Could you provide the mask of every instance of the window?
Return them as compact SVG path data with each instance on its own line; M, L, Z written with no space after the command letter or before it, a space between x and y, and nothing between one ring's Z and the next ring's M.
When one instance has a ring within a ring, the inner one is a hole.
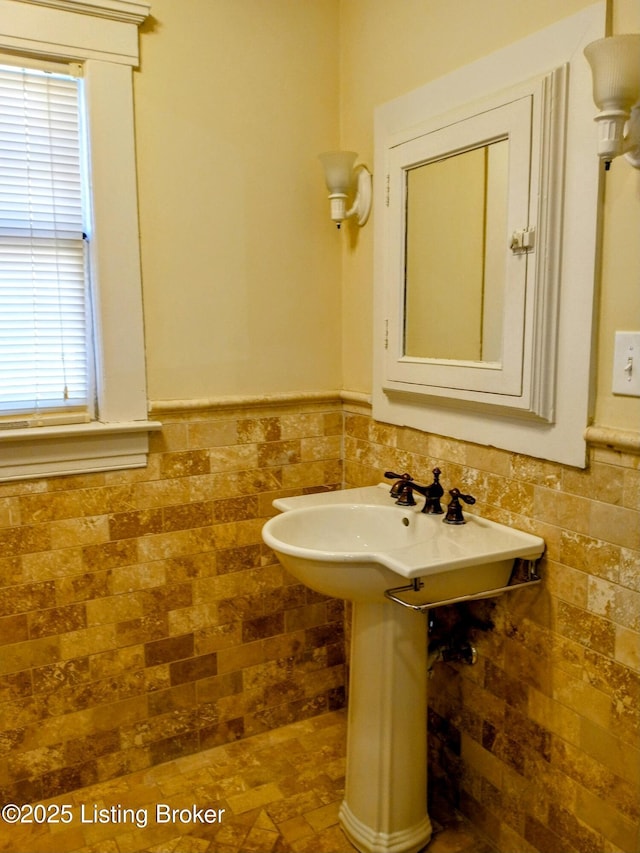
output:
M150 12L148 3L116 0L56 0L55 4L32 0L1 0L3 16L0 50L7 54L6 62L0 57L0 87L2 183L0 201L0 480L136 467L146 464L149 431L160 426L147 419L147 408L138 233L131 71L138 60L138 26ZM82 190L91 185L91 198Z
M87 226L83 199L85 182L82 168L79 79L57 72L0 65L0 417L3 428L51 415L65 422L92 419L93 372L88 265L85 248Z

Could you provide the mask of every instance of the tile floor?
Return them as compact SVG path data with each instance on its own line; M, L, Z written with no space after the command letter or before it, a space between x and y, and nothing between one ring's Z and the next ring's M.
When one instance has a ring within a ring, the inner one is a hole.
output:
M343 795L346 713L336 712L295 723L282 728L185 757L146 770L67 794L43 804L49 823L40 822L45 814L34 810L32 824L0 824L0 850L4 853L235 853L353 853L354 849L338 825L338 809ZM494 852L462 818L454 816L434 826L434 834L427 853L490 853Z

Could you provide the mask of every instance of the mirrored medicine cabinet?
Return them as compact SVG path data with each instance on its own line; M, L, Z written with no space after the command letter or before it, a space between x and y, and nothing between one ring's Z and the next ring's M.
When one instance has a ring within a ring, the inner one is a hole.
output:
M604 4L598 3L586 10L375 110L376 186L374 376L374 418L582 466L585 462L584 430L589 419L593 309L599 202L600 167L594 153L590 74L581 47L604 31Z

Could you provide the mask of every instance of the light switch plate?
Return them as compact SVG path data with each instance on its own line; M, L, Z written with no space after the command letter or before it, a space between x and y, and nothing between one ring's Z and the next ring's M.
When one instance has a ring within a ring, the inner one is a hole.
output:
M612 390L614 394L630 396L640 396L640 332L615 332L613 377Z

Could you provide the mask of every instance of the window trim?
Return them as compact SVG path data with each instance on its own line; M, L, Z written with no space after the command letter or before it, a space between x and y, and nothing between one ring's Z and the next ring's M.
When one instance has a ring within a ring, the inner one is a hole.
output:
M0 17L3 21L0 50L20 55L24 60L48 58L63 62L80 62L83 67L91 169L93 237L91 242L92 290L96 344L96 379L99 420L85 424L38 426L0 430L0 481L145 466L147 460L149 432L161 428L161 423L148 420L136 176L132 68L138 64L138 27L150 13L150 3L127 0L0 0Z

